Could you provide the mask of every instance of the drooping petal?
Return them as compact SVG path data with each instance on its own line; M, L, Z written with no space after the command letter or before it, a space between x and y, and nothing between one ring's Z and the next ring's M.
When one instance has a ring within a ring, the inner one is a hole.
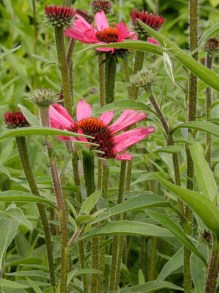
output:
M76 112L77 121L79 121L85 118L87 118L91 117L92 110L90 105L83 99L84 100L80 100L77 105Z
M110 123L113 118L114 114L115 113L111 111L109 112L105 112L101 114L100 118L101 122L102 120L104 124L107 125Z
M97 12L95 16L95 19L97 30L100 31L104 29L109 27L109 24L105 14L104 11L100 11L102 12Z
M137 143L142 140L150 134L154 132L155 131L154 127L148 127L146 128L139 128L130 130L120 134L118 136L114 137L115 147L114 147L116 152L122 152L131 146Z
M143 112L139 113L137 111L133 110L125 110L117 120L110 126L109 127L113 134L122 130L137 122L146 118L146 116Z
M126 153L122 153L118 155L115 157L115 159L120 160L130 160L134 157L130 154Z
M65 129L73 128L74 122L72 118L68 113L66 109L58 104L54 104L49 107L49 115L51 127L64 130Z

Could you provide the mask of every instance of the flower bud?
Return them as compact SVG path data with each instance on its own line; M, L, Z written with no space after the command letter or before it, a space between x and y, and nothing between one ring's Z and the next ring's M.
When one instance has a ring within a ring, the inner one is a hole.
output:
M136 74L131 77L131 83L132 83L139 87L143 87L145 89L152 87L156 82L156 72L155 74L150 71L151 70L142 69L142 70L137 72Z
M35 104L36 104L40 107L47 107L52 104L58 102L59 98L59 94L50 89L37 89L33 91L31 95L31 98Z
M26 118L23 114L23 113L19 111L17 112L7 112L4 114L4 118L5 124L6 124L8 128L13 128L28 127L30 125Z
M59 27L63 26L66 27L70 26L71 24L72 19L75 13L75 10L71 8L63 6L50 5L45 7L45 13L48 24L49 23L54 26Z
M111 9L111 5L110 1L92 1L91 4L90 3L93 13L96 14L98 12L104 11L106 15L107 14L109 13Z

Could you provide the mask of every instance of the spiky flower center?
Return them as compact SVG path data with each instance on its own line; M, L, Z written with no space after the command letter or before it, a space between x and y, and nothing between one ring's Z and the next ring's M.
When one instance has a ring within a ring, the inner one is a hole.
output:
M113 136L110 130L100 119L92 117L88 118L86 118L81 120L76 124L74 126L75 129L81 129L85 135L89 135L95 138L93 140L89 140L89 142L93 142L98 144L100 146L95 149L103 152L105 153L99 155L100 157L113 158L115 157L114 146Z
M4 118L6 125L10 128L15 128L24 127L28 127L29 125L29 124L25 116L24 116L22 112L7 112L4 114Z
M111 5L110 1L92 1L90 5L91 5L92 9L94 14L98 12L104 11L106 15L108 13L109 13L111 9Z
M69 26L71 23L71 21L75 13L75 10L71 8L64 6L63 6L50 5L45 7L45 14L48 22L54 26L60 27L61 26Z
M107 43L111 43L118 42L118 40L119 32L117 28L114 28L110 27L108 28L107 28L101 31L96 32L96 36L99 41Z

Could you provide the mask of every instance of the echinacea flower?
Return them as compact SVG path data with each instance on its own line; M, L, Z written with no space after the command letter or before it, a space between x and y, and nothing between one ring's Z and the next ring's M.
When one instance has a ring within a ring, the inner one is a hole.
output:
M91 107L84 99L78 102L76 110L77 122L75 122L65 109L58 104L51 105L49 111L50 123L51 127L59 129L71 131L86 135L92 136L94 138L86 140L84 137L73 138L75 140L81 140L95 143L100 145L95 149L102 152L105 154L99 154L100 157L111 158L122 160L131 160L133 156L125 152L129 147L139 142L155 131L154 127L138 128L133 129L119 133L133 124L146 118L146 115L142 112L138 112L134 110L125 110L118 119L110 125L109 125L114 116L114 112L104 112L99 118L91 117L92 111ZM65 136L59 138L63 140L70 140L71 138Z
M4 118L5 124L6 124L8 128L12 128L27 127L30 125L26 118L23 114L22 112L7 112L4 114Z
M73 38L87 44L101 44L99 45L111 43L122 42L126 39L137 39L136 33L129 31L125 23L121 22L118 24L114 24L114 27L110 27L104 11L100 12L96 13L95 17L96 29L92 23L92 25L87 22L83 17L76 13L75 15L77 19L74 21L73 25L65 30L65 35L71 38ZM113 52L117 50L113 48L97 48L97 50L105 52Z
M166 20L161 16L157 14L149 13L148 12L143 10L141 11L137 10L139 9L134 9L130 15L134 28L134 29L137 33L139 38L143 39L147 37L148 37L148 33L142 28L138 21L138 20L142 20L141 21L155 30L158 30Z
M48 22L54 26L60 27L61 26L69 26L75 13L75 10L71 8L64 6L63 6L50 5L45 7L45 14Z
M92 8L93 13L96 14L98 12L104 11L106 15L108 13L109 13L111 9L111 5L110 1L92 1L90 4L90 5Z

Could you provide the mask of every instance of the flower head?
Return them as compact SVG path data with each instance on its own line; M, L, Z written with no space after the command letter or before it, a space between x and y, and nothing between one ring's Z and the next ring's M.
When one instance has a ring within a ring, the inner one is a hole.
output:
M7 112L4 114L4 118L5 124L6 124L8 128L12 128L27 127L30 125L26 118L23 114L23 113L19 111L17 112Z
M64 136L59 138L63 140L80 140L97 143L99 146L95 149L102 152L105 154L99 154L100 157L111 158L122 160L130 160L133 156L124 152L126 149L142 140L155 131L154 127L140 128L133 129L121 133L117 135L118 132L120 132L133 124L146 118L144 113L139 113L134 110L125 110L118 119L110 125L109 125L114 116L114 112L103 112L99 119L91 116L92 110L90 105L84 100L78 102L76 111L77 121L76 123L63 107L58 104L51 105L49 111L50 121L51 127L76 132L78 133L92 136L94 138L88 140L83 137L72 138Z
M59 94L50 89L36 89L32 92L31 96L31 100L32 98L33 102L39 106L43 107L47 107L52 104L58 101L59 99Z
M69 26L75 13L75 10L71 8L63 6L50 5L45 7L45 13L47 21L54 26L60 27L63 26Z
M155 75L152 71L145 69L143 69L139 71L134 75L133 75L131 79L131 83L132 83L139 87L143 87L145 89L153 86L156 82L156 72Z
M205 50L209 52L210 53L215 53L219 51L219 40L216 38L212 38L208 39L205 45Z
M96 13L95 18L96 28L94 28L94 25L89 24L81 15L77 14L75 15L77 19L75 20L73 25L65 30L65 35L71 38L73 38L87 44L102 44L118 42L122 42L126 39L136 39L136 33L129 31L126 26L123 22L116 24L112 27L110 27L104 11ZM113 53L117 50L113 48L97 48L98 51L109 52Z
M143 39L146 37L148 37L148 33L144 30L138 22L138 20L140 20L152 28L156 30L158 30L165 21L165 18L157 14L149 13L146 11L140 11L136 9L134 9L130 15L134 28L137 33L139 38Z
M92 1L90 4L92 8L93 13L96 14L98 12L104 11L105 14L108 14L109 13L111 9L111 5L110 1Z

